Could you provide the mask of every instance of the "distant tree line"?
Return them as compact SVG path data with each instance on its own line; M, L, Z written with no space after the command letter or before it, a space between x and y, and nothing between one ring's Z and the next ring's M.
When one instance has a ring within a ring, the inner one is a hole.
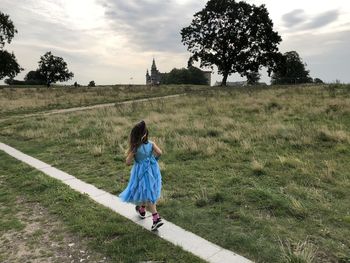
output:
M201 85L205 85L207 84L207 80L202 70L193 66L191 66L187 68L176 69L176 68L172 69L169 73L162 73L161 76L161 80L162 84L190 84Z
M66 62L60 57L55 56L50 52L46 52L40 59L38 63L38 68L34 71L30 71L25 75L24 81L16 80L12 78L6 79L4 83L11 85L47 85L49 88L52 83L66 81L72 78L74 74L68 70Z

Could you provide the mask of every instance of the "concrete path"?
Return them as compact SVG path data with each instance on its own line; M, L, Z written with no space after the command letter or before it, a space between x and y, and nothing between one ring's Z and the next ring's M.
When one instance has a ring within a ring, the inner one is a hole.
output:
M133 205L121 202L118 197L95 187L92 185L80 180L75 177L21 152L7 145L0 142L0 149L15 158L29 165L51 177L59 180L73 189L81 193L86 194L92 199L98 203L103 205L109 208L146 229L150 231L152 222L148 213L147 216L149 217L143 220L139 218L134 209ZM252 262L241 256L214 244L168 221L164 220L164 225L155 234L164 239L176 245L178 245L184 249L205 260L212 263L247 263Z

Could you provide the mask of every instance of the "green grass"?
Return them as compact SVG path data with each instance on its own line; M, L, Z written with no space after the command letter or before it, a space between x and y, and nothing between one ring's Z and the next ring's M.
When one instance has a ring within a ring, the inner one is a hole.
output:
M120 193L127 183L130 169L124 165L124 152L126 148L128 135L133 124L142 119L149 123L150 137L165 151L160 161L163 178L163 191L159 206L160 213L167 219L211 241L245 256L257 262L309 262L311 257L316 262L347 262L350 258L349 242L350 180L350 86L318 86L312 87L291 87L232 89L215 88L209 91L170 100L124 105L111 108L51 116L3 121L0 133L0 140L114 194Z
M131 85L127 86L119 85L112 86L82 87L75 88L68 86L54 86L50 88L39 86L0 86L0 118L22 114L34 113L42 111L92 105L104 103L118 102L127 100L161 96L187 92L194 92L204 90L209 86L195 86L183 85L179 86L171 85L154 86L138 85Z
M202 262L200 259L161 239L108 209L92 201L86 196L69 189L69 187L60 182L49 177L16 160L4 153L0 151L0 167L1 165L0 178L1 182L0 187L1 192L0 199L1 216L0 221L0 233L3 234L11 230L16 231L23 229L24 225L16 217L17 207L15 201L17 197L25 198L29 204L38 202L49 210L50 213L63 222L69 231L83 239L88 240L88 245L90 249L106 256L109 262L135 262L148 261L171 262ZM28 244L34 248L43 232L39 230L32 234ZM53 233L56 237L63 233Z

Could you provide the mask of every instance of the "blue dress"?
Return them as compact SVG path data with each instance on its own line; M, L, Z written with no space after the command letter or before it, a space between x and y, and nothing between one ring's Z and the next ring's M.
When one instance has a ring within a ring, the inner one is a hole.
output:
M158 163L153 153L153 145L150 141L139 146L135 155L135 161L131 170L129 183L126 188L119 196L123 202L128 202L137 204L144 202L150 202L154 204L160 198L161 188L161 175Z

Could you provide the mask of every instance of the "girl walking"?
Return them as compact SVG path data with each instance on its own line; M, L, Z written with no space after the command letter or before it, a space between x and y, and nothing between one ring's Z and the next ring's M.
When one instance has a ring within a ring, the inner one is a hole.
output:
M119 196L122 201L136 204L136 210L140 217L144 220L146 212L146 207L147 205L152 214L153 224L151 230L154 231L164 224L163 223L156 209L156 201L160 198L161 188L161 174L157 160L162 153L158 146L153 142L148 140L148 130L144 121L141 121L133 127L130 134L128 152L127 150L126 164L130 166L133 162L133 166L131 170L129 182L125 190Z

